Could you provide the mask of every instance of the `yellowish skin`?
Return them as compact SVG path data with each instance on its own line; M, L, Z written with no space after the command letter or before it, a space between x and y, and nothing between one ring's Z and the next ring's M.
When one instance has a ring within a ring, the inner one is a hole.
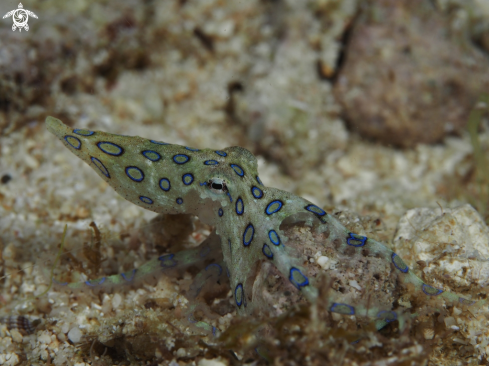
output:
M391 263L397 272L400 283L411 284L422 296L437 297L466 306L485 306L485 300L476 303L454 294L437 289L425 283L413 273L399 256L382 244L372 239L349 232L338 220L310 202L289 192L263 186L258 176L256 159L248 150L238 147L231 147L220 150L191 148L133 136L125 136L68 127L56 118L48 117L46 123L48 130L58 137L70 151L86 162L120 195L136 205L155 212L169 214L192 214L198 216L200 220L215 227L215 231L205 245L211 250L213 246L220 245L224 263L215 265L221 274L223 265L228 271L236 305L239 314L249 314L264 300L254 297L251 302L252 276L257 265L263 261L270 261L310 301L315 302L319 293L313 281L306 277L298 259L291 255L286 243L287 239L279 228L284 219L296 215L315 224L318 230L330 232L327 240L336 240L338 250L354 247L358 252L368 247L368 252ZM200 249L164 255L133 271L83 283L66 284L67 288L76 289L87 287L105 288L131 282L149 274L189 264L199 260L205 250ZM375 320L379 329L394 320L402 320L395 311L374 306L351 305L339 302L331 294L326 305L331 311L346 315L366 316Z

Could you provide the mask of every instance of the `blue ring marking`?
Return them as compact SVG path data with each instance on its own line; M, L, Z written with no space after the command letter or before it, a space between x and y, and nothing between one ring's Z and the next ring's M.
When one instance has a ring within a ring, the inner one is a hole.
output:
M101 172L102 174L108 178L110 178L110 175L107 169L103 164L101 161L94 157L91 157L91 160L94 164Z
M148 197L144 196L140 196L139 199L144 203L149 204L153 204L153 200Z
M270 230L268 234L270 240L273 244L277 246L281 244L280 238L276 232L275 230Z
M226 192L226 193L229 198L231 203L233 202L230 192Z
M215 338L216 335L216 329L217 331L216 327L212 326L212 333Z
M191 185L194 180L194 178L192 174L191 173L187 173L182 176L182 181L184 184L185 185Z
M201 186L203 186L207 185L207 182L203 182L198 184Z
M57 281L53 276L52 280L55 284L59 285L64 286L68 285L69 282L61 282Z
M252 194L255 198L260 199L263 197L263 191L257 187L256 186L252 186L251 191Z
M317 206L311 204L305 207L306 210L311 212L319 216L323 216L326 215L326 212Z
M210 252L211 250L209 246L206 246L202 248L199 254L200 257L203 258L207 256Z
M397 269L404 273L407 273L409 269L409 268L396 253L392 253L391 258L392 262ZM396 258L397 258L402 262L399 264L404 264L404 266L406 267L402 268L396 263Z
M113 143L105 141L102 141L97 143L97 147L103 152L109 155L114 156L119 156L123 154L124 150L123 148ZM114 152L107 150L102 146L104 145L108 145L116 148L119 151Z
M355 313L355 311L353 307L349 305L342 303L333 303L330 309L331 312L335 312L346 315L354 315ZM338 307L342 307L343 309L334 310ZM348 308L349 311L345 312L345 311L344 307Z
M187 163L190 159L190 157L184 154L177 154L173 156L173 161L177 164L183 164ZM182 160L178 161L179 157L180 158L186 159L184 161Z
M159 187L164 191L168 192L171 188L171 184L169 180L170 179L165 178L161 178L159 182Z
M221 156L226 157L227 155L227 153L223 151L217 150L216 149L215 153Z
M236 200L235 208L236 210L236 214L241 215L244 213L244 205L243 201L241 197L237 197L239 198Z
M165 268L169 268L174 267L177 265L177 261L173 259L175 255L173 254L169 254L158 257L158 259L161 263L161 267ZM170 265L166 265L165 262L167 261L171 261L171 263Z
M64 139L67 143L68 144L75 149L79 150L81 147L81 141L77 138L73 136L69 135L65 135Z
M397 313L393 311L389 311L383 310L377 314L377 319L381 319L385 321L387 323L393 322L393 321L397 320Z
M130 278L127 278L125 273L122 273L120 274L123 279L128 282L131 282L134 278L135 274L137 270L138 269L133 269L132 272L132 274Z
M158 145L169 145L169 143L161 142L153 140L150 140L150 142Z
M281 209L283 205L282 201L278 200L273 200L275 201L270 202L265 210L265 212L268 216L269 215L273 214L277 212ZM271 207L272 206L276 204L278 204L278 207L272 210Z
M365 245L367 240L367 237L356 234L350 232L348 235L349 235L346 240L347 244L354 247L361 247ZM359 242L359 244L354 244L350 241Z
M219 164L219 162L215 160L208 160L203 163L206 165L211 165L215 166Z
M96 132L85 129L74 129L73 132L74 133L78 135L85 136L90 136L94 134Z
M146 151L142 151L142 154L148 159L154 162L158 161L161 159L161 155L157 152L152 150L144 150Z
M206 268L205 266L205 271L207 271L210 267L215 266L218 268L219 272L219 277L222 273L222 268L219 264L215 263L213 263L209 264Z
M263 184L260 179L259 176L256 176L256 179L259 184L263 186Z
M85 281L85 284L92 287L100 285L104 283L106 279L106 277L103 277L99 279ZM99 282L94 282L97 281Z
M125 172L128 177L132 180L136 182L140 182L143 181L144 177L144 174L142 170L134 166L130 166L125 168ZM130 171L136 171L140 174L140 178L136 178L132 176L131 175Z
M293 267L290 269L289 280L295 287L299 289L302 287L309 285L309 281L308 278L297 268ZM303 281L302 282L298 282L294 277L294 273L298 273L303 277Z
M235 291L235 301L237 306L240 307L243 303L244 298L244 294L243 285L240 283L236 286ZM240 290L241 299L238 303L238 290Z
M235 171L235 173L241 177L245 176L244 175L244 170L238 165L234 164L230 164L231 168Z
M349 343L352 345L356 344L360 342L361 338L359 339L358 339Z
M179 198L176 199L176 203L180 205L181 204L183 204L183 199L179 197Z
M193 324L198 322L197 321L195 318L193 313L191 313L188 317L188 321Z
M273 259L274 256L273 253L270 248L267 244L264 244L262 248L262 252L267 258L272 259Z
M199 151L199 149L197 149L189 147L185 147L186 150L187 148L187 150L195 152L195 151Z
M250 222L246 228L243 234L243 245L245 246L249 246L253 239L255 230L254 231L254 227ZM251 230L251 236L249 240L247 242L245 238L246 238L248 231L249 230Z
M223 209L221 208L219 208L218 213L219 217L222 217L223 215Z
M426 295L431 296L436 296L440 295L443 291L444 290L438 289L437 289L429 285L425 284L422 285L422 290ZM434 292L432 293L428 292L431 291L430 290Z

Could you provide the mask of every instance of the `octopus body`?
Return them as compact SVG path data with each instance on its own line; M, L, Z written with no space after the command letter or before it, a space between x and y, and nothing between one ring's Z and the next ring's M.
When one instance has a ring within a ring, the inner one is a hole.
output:
M258 295L253 293L253 284L259 264L265 261L271 263L310 301L315 302L318 296L318 288L313 278L309 278L299 259L293 253L287 245L288 239L279 226L287 220L308 222L341 252L354 253L367 250L369 254L379 257L390 263L402 284L412 284L422 297L443 297L448 301L471 305L475 303L456 295L430 286L417 277L397 254L375 240L350 232L334 217L305 199L288 192L264 186L258 175L256 158L246 149L239 147L229 147L221 150L213 149L198 149L135 136L131 137L84 129L72 129L54 117L47 117L46 122L48 130L57 136L69 150L87 163L117 192L126 199L141 207L158 213L173 214L192 214L198 216L200 220L215 227L215 231L211 236L222 251L222 263L209 266L204 270L221 274L224 266L228 274L238 313L249 314L253 311ZM203 254L201 249L182 253L164 255L133 271L83 283L67 284L70 288L111 286L133 281L141 275L194 262ZM343 303L331 294L326 305L330 311L346 315L357 315L366 316L376 320L378 328L398 318L397 313L390 308Z

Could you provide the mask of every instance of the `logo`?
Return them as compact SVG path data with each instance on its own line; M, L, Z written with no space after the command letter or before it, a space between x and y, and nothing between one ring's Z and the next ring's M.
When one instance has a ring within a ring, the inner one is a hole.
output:
M3 16L4 19L8 17L12 16L13 21L12 30L14 31L18 28L20 33L21 32L23 27L27 32L29 29L28 23L29 15L37 19L38 17L32 12L28 10L23 9L23 5L19 2L18 8L9 12Z

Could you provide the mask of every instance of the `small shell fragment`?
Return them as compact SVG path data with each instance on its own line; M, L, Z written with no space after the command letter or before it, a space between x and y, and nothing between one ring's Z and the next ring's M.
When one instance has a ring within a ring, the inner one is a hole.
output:
M26 317L22 316L7 316L0 318L0 322L7 325L7 328L9 331L14 329L18 331L23 335L27 335L35 333L35 328L31 322Z
M423 335L425 339L429 340L433 339L434 335L434 329L430 328L427 328L423 330Z

